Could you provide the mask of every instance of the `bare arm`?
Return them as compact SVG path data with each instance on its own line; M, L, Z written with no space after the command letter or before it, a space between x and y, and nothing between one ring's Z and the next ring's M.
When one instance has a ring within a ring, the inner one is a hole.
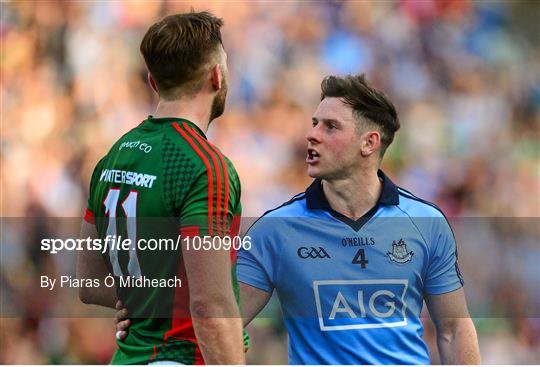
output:
M239 282L240 292L240 297L243 311L242 316L244 328L249 324L268 302L271 297L271 293L263 291L257 288L241 282ZM128 317L128 310L124 308L119 300L116 307L117 311L115 320L116 326L116 331L120 333L118 338L123 339L127 336L127 330L131 323Z
M238 307L234 295L232 282L230 252L222 249L207 251L203 250L195 251L189 242L183 241L183 259L189 284L190 310L194 329L206 364L245 364L242 328L242 324Z
M91 279L99 279L101 286L92 288L84 287L79 288L79 297L83 303L90 304L95 304L111 308L115 308L117 300L116 287L106 287L103 280L108 276L109 271L103 260L102 254L98 251L92 251L85 249L78 253L76 269L76 277L80 279L82 278ZM95 226L83 220L81 231L81 238L97 238L98 234Z
M481 361L476 331L468 311L463 290L462 288L455 291L440 295L426 295L426 302L432 319L436 327L437 341L442 364L480 364Z
M243 323L246 327L253 319L264 307L268 302L271 297L271 293L266 292L255 287L249 285L245 283L239 282L240 288L240 296L242 305L243 313Z

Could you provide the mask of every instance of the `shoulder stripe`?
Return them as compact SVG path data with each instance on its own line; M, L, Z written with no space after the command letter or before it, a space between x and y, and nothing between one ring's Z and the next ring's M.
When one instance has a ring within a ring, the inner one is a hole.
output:
M261 217L262 217L274 211L291 204L299 200L302 200L305 196L305 192L302 192L292 197L291 199L277 207L269 210L264 213Z
M246 232L246 233L262 218L268 214L274 211L291 204L299 200L301 200L305 198L305 192L302 192L292 197L291 199L277 207L269 210L264 213L250 226Z
M433 203L420 198L416 196L410 192L398 186L398 190L399 194L410 199L421 202L432 207L438 211L444 216L446 217L443 212L437 205Z
M172 125L189 144L199 156L203 162L206 168L208 183L208 226L209 234L213 236L212 225L212 213L213 201L213 180L209 161L189 136L182 129L176 121Z
M458 257L457 242L455 234L453 229L448 219L442 210L435 204L420 198L408 191L400 187L398 187L399 194L403 196L423 203L432 207L441 213L445 219L452 233L452 235L456 244L455 253L456 260L455 263L455 270L462 286L464 285L464 280L458 265Z
M216 181L217 190L216 207L216 212L215 216L218 235L223 235L220 226L221 213L222 189L222 184L221 180L220 167L217 161L216 156L210 149L208 142L203 139L191 128L184 122L182 125L187 132L198 141L201 147L207 152L211 159L214 167L214 174Z
M206 144L215 152L220 161L223 170L225 191L224 196L224 212L221 218L221 223L218 219L218 229L223 224L226 229L227 225L228 210L229 200L229 194L230 190L229 186L228 169L224 159L223 155L213 144L206 140ZM189 129L198 136L193 128ZM184 125L187 129L187 125L185 122ZM223 233L223 235L227 235L227 233Z
M445 219L450 227L455 238L452 227L451 228L450 223L448 219L442 210L435 204L431 202L422 199L418 197L406 190L401 188L402 187L398 187L399 194L403 196L411 199L425 204L437 210Z

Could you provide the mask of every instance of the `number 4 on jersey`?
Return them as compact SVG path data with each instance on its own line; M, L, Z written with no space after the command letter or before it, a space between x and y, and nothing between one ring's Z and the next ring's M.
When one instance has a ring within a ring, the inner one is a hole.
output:
M356 254L352 261L352 264L360 264L362 269L366 268L366 266L369 262L365 257L365 250L363 249L359 249Z

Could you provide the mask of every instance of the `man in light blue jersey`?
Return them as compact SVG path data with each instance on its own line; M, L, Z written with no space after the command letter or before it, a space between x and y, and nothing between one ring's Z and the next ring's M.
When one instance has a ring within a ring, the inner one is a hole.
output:
M438 345L442 364L480 363L480 359L475 328L469 316L462 288L463 283L457 264L456 243L448 222L437 207L396 186L379 168L384 153L399 128L399 122L395 108L385 95L371 86L362 75L342 78L331 76L323 79L321 101L312 119L313 125L307 137L308 143L307 156L308 174L315 179L308 189L281 206L266 213L245 234L251 237L252 249L239 252L237 269L246 322L250 321L268 301L274 289L279 297L289 338L289 364L426 364L430 362L427 348L422 339L423 328L419 315L425 299L436 328Z
M426 364L430 362L427 348L422 339L423 330L420 315L425 299L436 328L439 353L443 364L480 364L476 332L468 312L462 288L463 283L457 264L457 249L452 231L442 212L435 206L398 187L379 169L382 158L400 125L395 108L385 95L371 86L362 75L342 78L332 76L323 79L321 101L312 118L312 127L307 137L307 154L308 174L315 179L307 190L259 218L246 234L251 238L252 249L239 252L237 268L245 324L249 323L267 303L275 289L281 304L289 337L289 364ZM125 333L125 311L120 311L117 330Z

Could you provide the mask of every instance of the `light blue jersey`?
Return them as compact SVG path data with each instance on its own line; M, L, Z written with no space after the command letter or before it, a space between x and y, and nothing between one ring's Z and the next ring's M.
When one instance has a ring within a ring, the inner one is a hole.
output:
M289 336L289 364L430 364L427 348L422 339L423 329L420 317L424 294L443 294L462 287L463 282L458 269L456 244L448 222L438 208L395 186L380 170L379 175L383 182L383 190L376 206L357 221L350 220L331 209L324 195L320 181L316 179L308 189L281 206L268 212L255 223L247 233L251 238L252 250L239 252L237 272L239 281L268 292L276 290L283 310L284 320Z

